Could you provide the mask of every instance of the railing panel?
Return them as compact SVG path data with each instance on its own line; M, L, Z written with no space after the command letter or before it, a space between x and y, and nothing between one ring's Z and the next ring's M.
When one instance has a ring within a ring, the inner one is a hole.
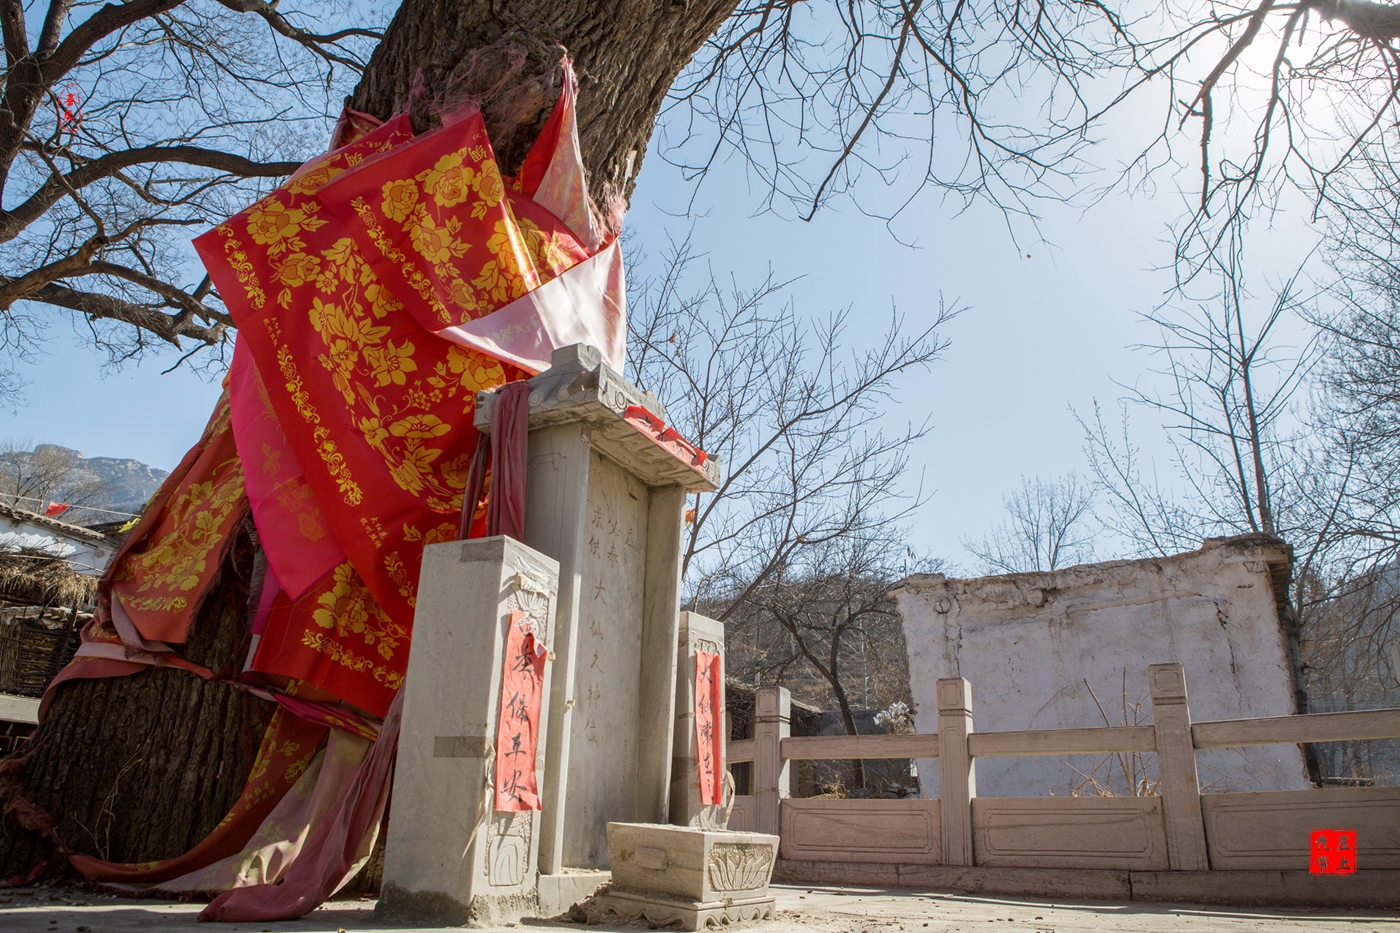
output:
M975 757L1000 757L1129 752L1150 752L1155 750L1155 733L1151 726L979 733L968 735L970 753Z
M742 740L732 740L727 743L725 758L726 762L731 764L735 763L750 762L754 761L756 744L754 739L744 739Z
M854 736L846 735L784 738L781 744L781 755L790 760L825 760L933 758L939 755L938 735L874 735Z
M1400 869L1400 787L1375 787L1209 794L1201 802L1212 868L1219 870L1305 870L1310 867L1310 830L1326 828L1356 829L1356 858L1357 869Z
M972 811L975 864L979 866L1144 870L1166 870L1168 863L1160 797L1054 797L1050 798L973 798Z
M1370 739L1400 738L1400 709L1373 710L1308 714L1269 718L1197 722L1192 725L1193 742L1196 748L1238 747Z
M867 800L822 798L788 799L782 801L780 857L791 860L857 862L914 865L940 863L941 847L939 801L935 799Z
M730 813L726 829L742 832L755 832L755 820L754 799L752 795L736 795L733 799L733 807Z

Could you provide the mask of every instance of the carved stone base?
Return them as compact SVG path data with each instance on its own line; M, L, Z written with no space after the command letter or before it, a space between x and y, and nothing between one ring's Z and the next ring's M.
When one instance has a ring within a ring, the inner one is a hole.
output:
M709 902L684 900L657 894L643 894L611 888L600 892L594 899L594 906L598 913L604 916L612 915L629 922L642 921L653 929L677 925L681 930L696 931L734 924L775 918L775 902L772 896Z

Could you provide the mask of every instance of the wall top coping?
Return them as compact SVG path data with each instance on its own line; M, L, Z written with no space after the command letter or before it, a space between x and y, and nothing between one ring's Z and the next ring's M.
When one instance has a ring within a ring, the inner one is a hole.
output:
M596 450L625 467L650 487L681 485L688 492L714 491L718 486L722 468L718 457L711 455L701 464L693 465L660 444L626 418L628 408L642 407L664 425L665 409L654 394L640 390L603 362L597 349L584 343L554 350L551 367L530 379L529 431L562 424L583 423L593 427L591 443ZM479 431L489 435L492 410L497 397L493 392L478 392L474 423Z
M1126 581L1143 573L1188 570L1194 565L1246 564L1249 571L1269 574L1274 585L1276 600L1287 598L1286 588L1293 560L1292 548L1280 538L1260 533L1223 538L1207 538L1199 549L1163 557L1111 561L1073 566L1052 571L993 575L970 578L947 577L943 574L915 574L898 581L891 595L915 594L934 596L941 593L960 598L1005 604L1016 593L1016 602L1036 606L1044 604L1047 592L1069 590Z

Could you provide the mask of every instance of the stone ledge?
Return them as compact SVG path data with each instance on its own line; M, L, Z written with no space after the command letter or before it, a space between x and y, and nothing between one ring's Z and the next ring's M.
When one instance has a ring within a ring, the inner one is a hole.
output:
M1323 877L1304 871L1140 871L1085 869L959 867L779 860L774 871L774 883L860 885L894 888L914 888L1029 897L1073 897L1110 900L1171 901L1252 906L1400 908L1400 870L1362 870L1351 876Z

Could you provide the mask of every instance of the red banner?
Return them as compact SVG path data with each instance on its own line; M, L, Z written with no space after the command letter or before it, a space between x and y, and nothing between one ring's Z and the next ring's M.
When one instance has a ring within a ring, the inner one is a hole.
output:
M694 713L696 733L696 757L699 769L700 801L702 805L718 805L723 803L723 784L720 773L724 739L720 725L720 656L696 649L695 656L694 696Z
M536 758L542 697L542 685L546 652L538 643L524 612L516 611L511 614L505 649L501 689L501 702L496 733L496 753L495 806L496 811L517 812L540 809L536 769Z

